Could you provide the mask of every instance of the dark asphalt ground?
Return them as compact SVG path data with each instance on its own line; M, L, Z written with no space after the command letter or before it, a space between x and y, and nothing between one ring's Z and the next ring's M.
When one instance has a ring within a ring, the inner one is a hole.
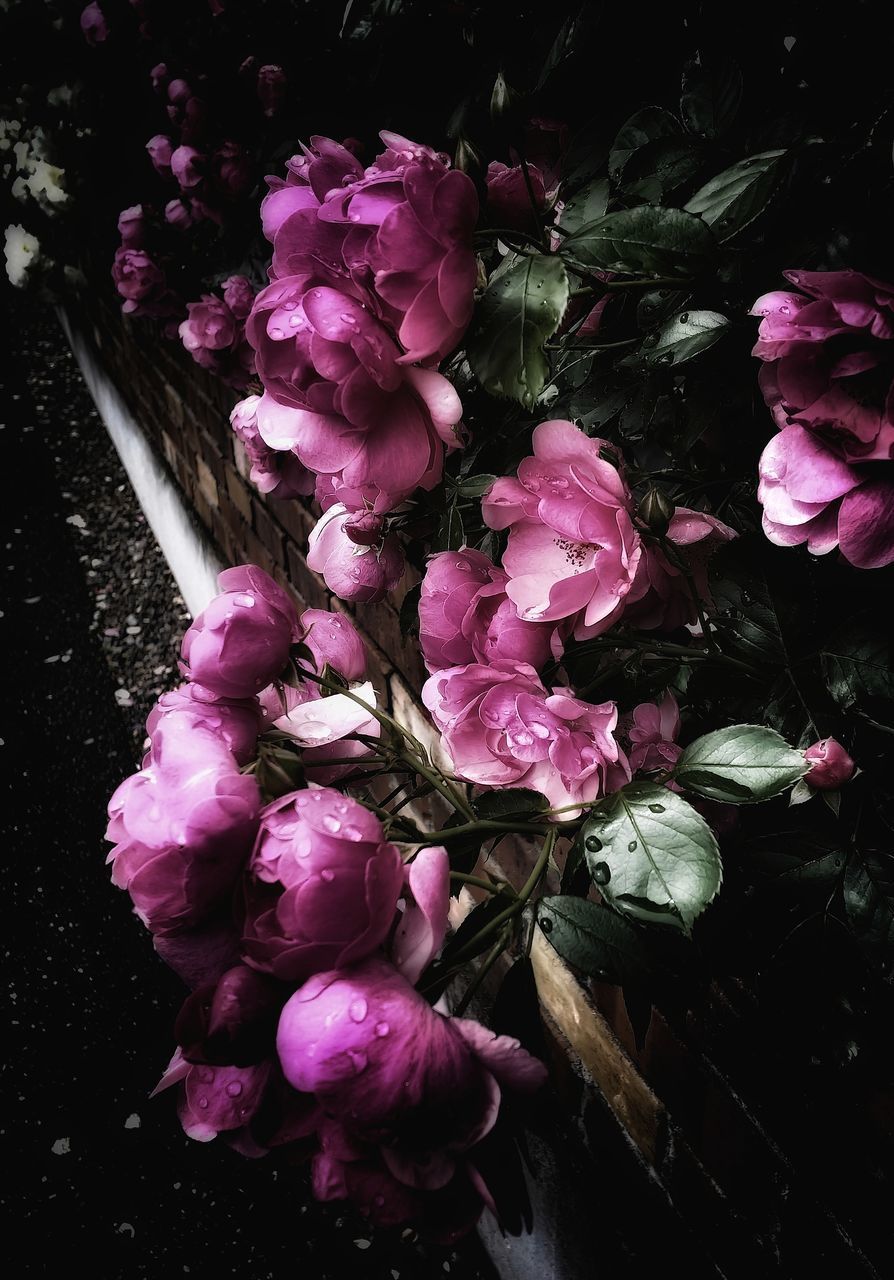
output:
M425 1246L397 1233L373 1233L361 1217L312 1201L305 1168L281 1158L248 1162L220 1143L201 1145L182 1136L170 1094L148 1100L173 1048L171 1029L184 990L154 955L149 938L107 876L103 836L107 798L138 759L146 711L158 692L174 683L176 653L186 613L56 324L19 306L2 377L3 590L0 625L4 687L2 710L5 962L9 1015L3 1070L7 1185L4 1255L19 1258L9 1275L54 1275L71 1265L100 1280L116 1277L239 1276L243 1280L345 1277L404 1280L450 1275L465 1280L488 1280L493 1274L476 1237L456 1251Z

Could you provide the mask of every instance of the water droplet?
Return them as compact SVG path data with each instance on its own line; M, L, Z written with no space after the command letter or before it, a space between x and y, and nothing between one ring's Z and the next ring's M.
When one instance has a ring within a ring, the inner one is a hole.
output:
M349 825L344 828L343 834L346 838L353 841L358 841L362 839L363 832L357 827L353 825Z
M368 1008L367 1002L363 997L359 997L352 1001L349 1007L349 1015L352 1021L359 1023L363 1021L367 1016Z
M611 871L607 863L600 861L592 869L592 878L597 885L604 885L608 883L611 877Z
M509 743L515 747L524 748L530 746L534 740L533 735L529 732L525 730L521 730L508 734Z
M331 735L331 730L326 724L316 721L310 720L304 722L300 727L300 734L302 738L315 742L323 742L329 739ZM318 791L315 795L319 797Z
M655 803L648 806L650 811L654 813L661 813L665 812L665 806Z
M285 332L280 326L274 326L269 328L268 333L272 340L282 340L285 336Z
M595 836L590 835L585 840L585 848L587 852L595 853L600 851L603 847L602 841Z
M377 1037L381 1038L389 1034L390 1028L389 1023L383 1021L376 1024L375 1033Z
M328 868L324 868L320 873L321 879L327 883L331 883L335 877L334 871Z
M682 312L679 318L679 322L682 324L687 324L689 320L689 312Z
M322 817L322 824L326 831L336 835L341 829L341 822L333 815L327 814Z
M242 1084L238 1081L233 1081L226 1085L226 1092L230 1097L235 1098L240 1096L243 1090Z
M207 1109L209 1104L207 1097L203 1096L198 1099L198 1104L201 1109Z
M631 840L628 845L628 852L633 852L637 850L638 844L636 840Z
M233 604L242 608L252 608L255 604L255 600L254 596L248 593L239 593L233 596Z
M302 323L302 320L300 316L293 314L289 320L290 327L295 328L299 327Z
M552 921L548 918L545 917L540 919L540 927L543 932L549 934L552 930Z
M544 739L550 736L550 730L548 726L539 722L535 722L530 727L532 733L537 737L541 739Z

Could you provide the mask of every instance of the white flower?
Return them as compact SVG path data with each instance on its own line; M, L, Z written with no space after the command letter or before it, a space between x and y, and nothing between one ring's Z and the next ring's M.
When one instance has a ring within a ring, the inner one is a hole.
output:
M22 225L11 225L6 228L4 252L6 261L6 272L11 283L16 287L24 287L27 282L28 273L40 261L40 245L38 239L26 232Z
M56 205L68 201L68 195L64 188L64 170L48 163L44 160L39 160L35 163L33 172L26 182L32 196L43 205Z

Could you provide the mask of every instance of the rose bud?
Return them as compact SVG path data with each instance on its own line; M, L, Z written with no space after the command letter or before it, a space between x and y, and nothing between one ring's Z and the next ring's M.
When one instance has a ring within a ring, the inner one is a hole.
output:
M268 64L259 68L257 82L257 93L265 115L272 118L281 108L285 100L287 85L287 79L282 67L274 64Z
M188 995L175 1022L176 1037L188 1061L247 1067L272 1055L279 1016L289 990L267 976L245 965L236 965L224 973L216 983L210 983Z
M300 622L304 633L300 640L312 653L316 672L321 672L327 664L348 681L362 681L366 678L367 657L365 648L355 627L348 618L340 614L318 609L307 609L301 615Z
M171 165L173 150L171 139L167 135L159 134L152 137L145 146L155 170L163 177L170 177L172 172Z
M193 213L188 203L180 198L175 198L166 204L164 212L165 221L170 225L180 230L184 230L192 226L195 220Z
M188 678L221 697L239 699L253 696L279 676L286 664L291 644L299 635L297 614L286 592L258 566L242 565L219 574L218 584L223 590L193 622L183 638L181 669Z
M145 216L142 204L138 204L122 211L118 219L118 229L121 236L122 247L126 249L138 249L142 247L145 236Z
M834 790L851 779L855 770L855 763L839 742L833 738L829 737L815 743L805 751L805 761L812 766L805 776L804 781L812 787L822 790Z
M391 534L375 546L362 546L351 540L344 527L355 519L340 503L326 511L310 534L307 565L315 571L321 573L328 588L342 600L369 603L379 600L396 587L403 574L405 560L401 546L395 535Z
M381 822L362 805L330 788L294 792L268 805L262 812L260 828L250 863L247 881L243 952L247 964L287 981L301 981L323 969L348 965L369 955L383 943L390 930L404 885L402 859L396 847L385 841Z
M649 530L658 537L663 537L668 531L675 509L674 505L658 487L652 486L645 494L638 507L638 515Z
M94 47L108 38L109 30L105 17L98 3L94 1L83 9L80 18L80 27L88 44Z
M185 191L197 187L202 180L203 174L203 165L205 158L198 150L189 146L181 146L172 152L171 161L171 169L181 188Z
M379 513L372 511L364 511L352 515L344 526L344 531L350 540L359 546L371 546L382 540L383 516Z

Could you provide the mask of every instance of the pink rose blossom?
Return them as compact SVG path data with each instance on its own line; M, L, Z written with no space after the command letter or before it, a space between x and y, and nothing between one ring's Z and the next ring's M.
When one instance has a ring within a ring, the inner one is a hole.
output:
M532 666L499 658L488 665L473 664L445 669L430 677L423 687L422 698L441 734L458 776L486 787L525 787L541 792L554 808L588 804L630 780L629 765L614 736L618 721L617 706L611 702L595 705L576 699L567 688L545 689Z
M166 204L164 212L165 221L179 230L186 230L196 222L190 203L180 198L175 198Z
M291 214L304 210L317 211L330 190L342 187L345 183L362 177L363 169L350 150L343 145L325 137L311 136L310 146L303 146L301 154L292 157L287 164L287 176L285 180L274 176L267 176L269 191L261 206L262 225L265 236L274 244L280 227Z
M542 1086L547 1075L543 1066L510 1037L497 1036L470 1019L442 1017L385 959L371 958L345 971L321 973L311 978L284 1006L276 1044L285 1076L296 1089L313 1093L334 1125L325 1135L314 1173L315 1190L325 1198L353 1196L381 1222L405 1222L432 1192L460 1198L477 1188L477 1211L492 1199L476 1165L476 1150L497 1123L503 1092L528 1094ZM471 1226L478 1213L468 1204L455 1233Z
M280 500L309 495L313 492L314 480L312 475L291 451L281 451L270 449L260 435L257 424L257 408L261 398L253 395L238 402L231 412L230 421L236 435L241 440L251 464L250 477L260 492Z
M198 924L227 900L249 852L258 825L259 795L255 779L243 774L219 733L202 726L191 714L171 710L155 725L150 765L124 781L110 800L107 838L116 845L109 855L115 884L129 891L138 915L154 933L175 933Z
M683 751L677 742L681 726L679 708L673 693L668 690L659 704L643 703L635 707L626 733L631 745L629 756L630 767L633 773L672 768Z
M84 8L80 16L80 28L88 44L94 47L108 38L109 30L104 14L98 3L94 1Z
M391 928L403 884L403 864L397 848L385 840L379 819L356 801L330 789L293 792L262 810L260 829L248 869L243 947L246 962L283 980L300 981L328 967L343 967L367 956L382 944Z
M359 544L351 539L344 529L353 517L341 505L335 505L325 512L309 536L307 563L310 568L321 574L328 588L342 600L369 603L379 600L396 587L404 573L405 557L399 541L394 534L388 534L379 542L368 545Z
M254 355L245 338L243 322L233 312L224 300L206 293L200 301L187 304L188 317L179 325L179 334L184 346L198 364L214 373L229 385L239 389L243 389L254 372Z
M460 551L436 554L429 559L419 600L420 643L429 672L476 662L486 664L494 659L506 658L539 668L550 658L554 628L547 624L521 621L513 603L506 595L507 574L480 552L467 548Z
M354 624L344 614L318 609L307 609L301 614L300 623L302 630L301 642L311 651L317 673L321 672L324 666L328 665L350 682L365 680L367 668L367 651Z
M839 742L833 738L829 737L816 742L805 751L805 761L812 766L804 777L804 781L810 786L822 790L835 790L852 778L856 767L854 761Z
M192 90L188 82L182 78L177 78L170 81L167 88L167 96L170 103L180 106L184 105L192 95Z
M145 212L142 205L138 204L122 211L118 219L118 229L120 236L123 249L138 249L142 247L145 237Z
M255 294L255 290L251 283L245 276L233 275L223 281L220 287L226 304L237 319L244 320L251 310Z
M206 162L206 157L194 147L181 145L172 152L171 159L171 172L178 182L183 192L191 192L203 181Z
M769 540L784 547L806 543L812 554L823 555L838 547L842 555L856 568L880 568L894 561L894 481L878 463L854 465L844 461L839 452L816 433L797 425L785 427L768 443L760 459L758 497L763 506L763 528Z
M164 272L145 250L121 248L116 251L112 269L112 276L119 295L124 299L122 309L125 314L164 317L175 313L181 308L176 297L168 287Z
M632 522L632 497L618 468L600 455L612 448L603 440L591 438L570 422L558 420L541 423L533 433L534 456L523 459L516 478L498 479L482 503L485 522L493 529L511 528L503 565L509 576L505 591L525 621L557 621L569 618L575 638L582 639L602 634L619 619L635 580L642 553L641 542Z
M153 89L157 93L162 93L166 94L169 80L169 73L167 65L162 62L153 67L150 71L150 77Z
M279 676L287 662L290 646L300 635L297 615L289 596L272 578L257 566L243 565L223 571L217 579L221 592L194 621L183 637L181 669L188 678L223 698L249 698Z
M168 715L175 713L180 717L187 717L198 727L218 736L241 766L255 759L258 735L261 729L261 712L256 698L223 699L196 683L186 683L160 697L147 718L146 730L151 743ZM151 763L153 758L151 748L143 764Z
M152 137L145 146L154 167L161 177L168 178L172 176L172 159L174 152L171 139L165 135L159 134Z

